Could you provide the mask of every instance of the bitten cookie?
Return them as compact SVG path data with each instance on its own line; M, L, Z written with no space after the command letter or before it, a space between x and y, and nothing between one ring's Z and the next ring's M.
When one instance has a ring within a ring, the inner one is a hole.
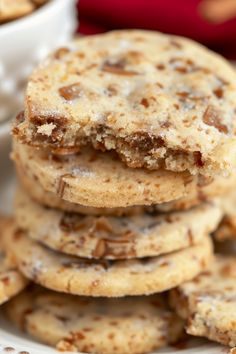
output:
M195 336L206 337L210 339L232 347L236 346L236 284L235 280L236 276L236 257L226 256L217 256L211 267L193 280L182 285L177 288L172 290L170 294L170 302L180 316L187 320L186 325L186 329L188 333Z
M11 257L7 256L4 250L4 246L2 240L9 226L9 223L13 222L0 216L0 304L4 303L10 299L24 289L28 283L27 279L22 275L20 273L17 269L16 265L14 261Z
M144 213L140 215L122 217L108 216L86 216L74 213L58 211L58 210L46 208L36 203L22 190L18 190L16 198L15 207L16 222L18 227L27 231L29 237L53 249L63 253L70 254L81 257L99 259L124 259L157 256L192 246L201 242L205 236L215 230L222 216L221 208L215 203L202 204L187 211L167 213L159 213L157 212L152 214Z
M149 31L133 30L122 30L94 36L82 37L54 53L39 66L30 77L25 98L25 115L18 116L13 133L18 139L29 144L54 148L63 153L68 149L83 145L91 145L100 150L116 150L124 161L131 167L144 167L152 169L162 168L177 172L188 170L192 174L214 175L230 171L235 164L236 140L235 132L236 84L236 72L225 59L189 39Z
M66 351L109 354L137 354L146 353L174 342L179 339L183 332L183 321L168 308L165 295L157 295L145 297L115 299L80 297L61 294L37 287L30 288L9 303L6 308L6 314L17 326L37 339L56 348L61 351Z
M163 170L153 171L142 169L134 169L126 167L123 163L117 160L117 156L111 153L105 153L96 151L92 149L83 150L79 153L61 157L57 155L51 154L46 150L40 150L15 142L12 156L16 164L27 178L33 180L45 190L53 193L60 198L70 202L98 208L108 208L125 207L137 205L159 204L179 199L176 206L181 205L185 208L197 203L201 200L221 194L232 187L232 180L235 184L235 174L226 179L219 177L214 181L196 176L192 176L187 173L175 173Z
M165 291L193 278L205 269L212 260L213 251L211 239L207 236L197 245L165 255L157 257L115 261L107 260L90 260L83 258L74 257L50 250L39 243L29 238L25 232L13 228L5 238L6 248L9 253L15 260L19 268L26 277L41 285L53 290L64 292L76 295L95 296L116 297L131 295L146 295Z

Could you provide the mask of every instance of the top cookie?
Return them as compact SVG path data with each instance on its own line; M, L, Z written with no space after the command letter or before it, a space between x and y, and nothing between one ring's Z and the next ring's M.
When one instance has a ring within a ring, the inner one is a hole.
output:
M214 175L230 170L234 162L236 146L235 128L236 88L236 73L226 61L218 55L187 39L148 31L134 30L122 30L94 36L80 38L68 46L57 51L33 72L28 84L25 102L25 115L18 115L13 132L21 141L36 145L46 145L66 153L67 149L86 144L92 144L96 149L107 150L115 149L130 167L146 167L152 169L164 168L173 171L189 170L192 174L201 173L207 175Z

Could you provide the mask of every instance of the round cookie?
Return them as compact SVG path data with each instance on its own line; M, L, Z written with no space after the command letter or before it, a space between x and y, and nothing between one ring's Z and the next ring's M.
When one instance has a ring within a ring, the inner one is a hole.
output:
M94 296L119 297L129 295L146 295L165 291L193 278L207 267L212 259L212 243L208 235L197 245L159 257L115 261L101 260L90 260L83 258L74 257L50 250L39 243L29 238L26 233L13 227L11 231L5 238L6 247L9 253L15 260L19 268L26 277L41 285L53 290L77 295Z
M18 179L20 182L21 188L25 190L32 199L36 202L44 206L57 209L68 212L72 212L81 214L86 215L101 215L105 216L108 215L117 216L138 215L143 213L147 210L153 211L153 209L156 209L157 205L153 206L136 206L112 208L97 208L86 206L79 204L69 202L61 198L57 195L51 192L44 190L43 187L32 178L26 174L18 162L17 161L16 167Z
M34 4L29 0L1 0L0 13L0 23L3 22L10 21L17 18L24 16L32 12L35 8Z
M214 233L215 239L218 241L231 240L235 240L236 238L236 194L233 190L230 194L222 198L221 202L224 215L224 216L216 231Z
M0 235L1 233L0 240L0 304L4 303L10 299L24 289L28 283L27 279L23 277L17 269L16 265L13 259L7 256L4 250L2 242L2 238L7 231L8 226L9 228L9 223L12 223L12 220L7 219L0 216Z
M161 203L176 199L186 194L192 186L197 184L197 178L184 174L180 174L162 170L158 171L151 171L140 169L134 169L128 168L121 162L117 160L117 156L111 153L104 153L93 150L84 150L80 153L61 158L54 155L50 155L47 150L40 150L20 144L15 142L13 157L17 164L19 163L25 174L28 175L38 183L46 190L58 195L62 199L87 206L98 207L123 207L156 203Z
M16 121L13 132L18 139L32 145L49 146L63 152L88 143L101 151L115 149L129 166L157 169L161 166L168 170L178 172L187 170L194 174L214 175L230 171L235 163L236 139L235 133L236 83L236 72L226 60L195 42L188 39L151 31L133 30L121 30L95 36L83 37L54 53L39 66L30 77L25 98L25 118L21 114Z
M213 182L204 178L190 175L186 173L175 173L163 170L154 171L150 171L143 169L132 169L125 166L124 164L117 160L117 156L111 153L104 153L93 150L84 150L79 153L63 157L52 155L46 150L40 150L15 142L12 157L25 175L36 183L40 184L45 190L54 193L62 199L87 206L99 208L105 208L126 207L136 205L143 205L158 204L183 198L180 204L191 205L213 194L218 195L231 187L232 180L235 181L235 174L229 177L229 181L222 177L219 177Z
M149 212L164 211L164 212L176 210L185 210L204 202L210 201L215 197L224 195L232 191L236 183L236 177L235 172L226 178L220 177L219 176L212 181L206 181L201 176L195 190L193 189L186 196L174 201L158 204L153 204L149 206L135 206L115 208L100 208L88 207L66 201L54 193L46 191L42 186L25 172L18 161L17 161L16 165L18 177L22 186L33 199L40 204L65 211L78 213L88 215L110 215L114 216L135 215L141 214L145 212Z
M181 317L186 320L186 327L187 333L195 336L206 337L210 339L232 347L236 347L236 314L235 310L236 306L236 285L235 281L236 273L236 256L217 256L209 269L198 276L195 279L180 286L176 289L171 290L170 297L170 303Z
M12 301L6 308L6 313L11 321L38 340L55 347L61 351L113 354L136 354L147 353L177 341L183 333L183 321L169 309L164 295L157 295L146 297L130 297L115 299L81 297L61 294L37 287L24 292Z
M221 208L214 204L202 204L194 208L187 211L167 213L144 214L126 217L96 216L83 215L46 208L34 202L27 194L22 191L18 190L16 198L15 207L16 222L18 227L27 231L28 236L52 249L65 253L81 257L97 259L124 259L157 256L192 246L202 241L206 235L215 230L222 216Z

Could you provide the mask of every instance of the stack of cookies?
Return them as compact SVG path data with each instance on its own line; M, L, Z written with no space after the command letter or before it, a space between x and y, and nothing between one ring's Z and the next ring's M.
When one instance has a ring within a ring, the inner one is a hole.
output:
M185 320L189 318L187 331L195 335L205 336L231 346L236 345L236 331L232 329L227 339L222 339L222 331L226 332L227 322L222 320L220 329L209 330L210 325L207 321L210 306L198 309L203 299L219 301L221 309L230 302L219 298L232 281L233 259L214 258L211 235L216 229L224 214L223 199L232 192L236 180L235 163L236 143L236 73L224 59L195 43L183 38L146 31L129 30L82 38L54 53L33 72L26 91L24 111L17 116L13 129L13 156L20 181L15 207L16 225L7 228L3 242L8 253L25 277L37 284L10 302L6 312L11 319L41 341L65 350L114 354L146 353L176 341L183 335ZM171 289L169 304L167 293Z

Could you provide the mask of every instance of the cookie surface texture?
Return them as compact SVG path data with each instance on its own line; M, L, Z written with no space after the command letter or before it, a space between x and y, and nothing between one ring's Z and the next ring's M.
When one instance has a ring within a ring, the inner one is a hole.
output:
M169 309L164 296L160 295L145 297L131 297L120 299L97 299L71 296L50 291L40 288L27 290L12 301L6 309L7 314L11 321L21 328L24 322L24 330L40 341L53 346L62 351L85 352L111 354L138 354L149 352L174 342L179 338L183 331L183 321Z
M83 145L93 145L96 149L117 151L122 159L131 167L144 167L157 170L163 165L165 169L177 172L188 170L192 174L214 175L230 171L235 163L236 139L235 135L236 81L236 72L226 60L202 46L188 39L149 31L125 30L111 32L94 36L83 37L53 54L35 70L29 81L25 101L25 116L20 115L16 121L14 131L15 136L22 141L33 145L48 146L62 151Z
M9 253L15 260L19 268L26 277L43 286L56 291L64 292L76 295L95 296L118 297L129 295L147 295L164 291L174 287L193 278L206 268L208 264L212 261L212 243L209 237L206 236L204 240L197 245L189 247L183 250L174 252L164 256L138 259L113 261L109 260L92 260L65 255L61 253L53 251L32 240L22 231L12 229L5 238L6 248Z
M124 259L157 256L178 250L186 248L199 243L204 239L206 234L209 234L215 230L222 217L222 213L220 207L216 204L205 203L187 211L167 213L155 213L151 214L145 213L139 215L129 216L99 216L83 215L46 208L36 203L21 190L18 190L15 205L16 222L18 227L27 231L29 236L33 239L57 251L81 257L97 259Z

